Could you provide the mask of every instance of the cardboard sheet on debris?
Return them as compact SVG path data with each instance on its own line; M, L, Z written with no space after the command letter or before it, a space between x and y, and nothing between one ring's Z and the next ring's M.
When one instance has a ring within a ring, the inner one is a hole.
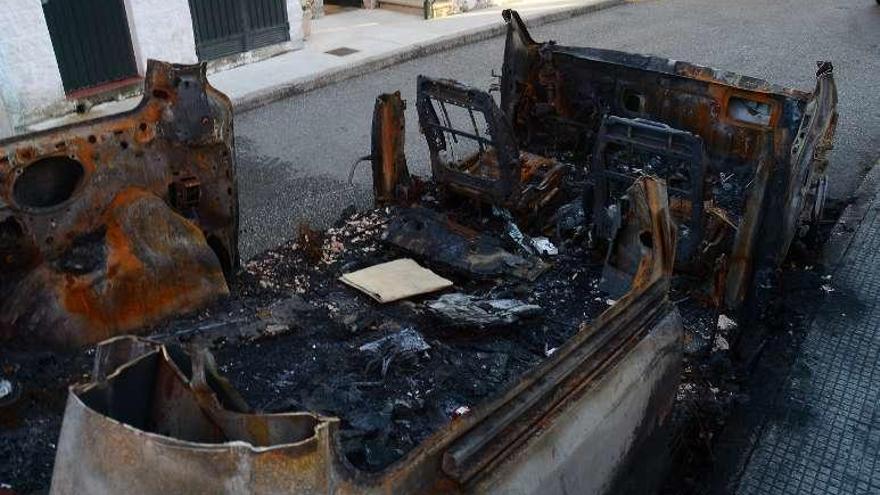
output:
M421 266L413 260L408 258L403 258L342 275L339 280L348 285L365 293L380 303L387 303L413 296L433 292L447 288L453 285L452 281L439 276L430 270Z

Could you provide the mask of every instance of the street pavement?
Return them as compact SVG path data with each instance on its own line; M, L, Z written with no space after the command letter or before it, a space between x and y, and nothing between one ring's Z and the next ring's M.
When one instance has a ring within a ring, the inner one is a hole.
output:
M867 199L869 204L842 257L827 278L828 293L815 309L815 318L806 331L795 360L780 389L765 409L768 418L739 440L754 440L754 445L742 453L747 453L742 470L730 483L729 488L738 495L865 494L880 494L880 324L880 194L875 190Z
M820 0L739 0L735 2L704 0L660 0L632 3L532 29L535 40L554 39L565 45L593 46L646 53L722 68L807 90L813 88L816 59L834 61L839 93L839 122L835 148L830 157L831 195L837 199L847 199L878 154L880 139L880 7L872 0L851 0L832 2ZM399 90L407 101L407 155L413 172L427 174L427 150L418 128L414 102L417 74L452 78L485 89L493 82L492 71L500 72L504 37L499 37L418 59L283 100L235 116L242 219L241 251L244 259L293 235L300 220L326 227L347 205L366 207L371 201L369 165L364 163L355 174L353 186L347 183L352 161L369 153L371 112L377 94Z

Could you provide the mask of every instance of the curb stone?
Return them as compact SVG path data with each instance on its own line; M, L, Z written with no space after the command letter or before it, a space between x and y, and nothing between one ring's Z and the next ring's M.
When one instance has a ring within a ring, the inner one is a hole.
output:
M826 245L823 251L822 261L830 273L835 272L849 250L852 246L852 242L858 227L864 219L880 186L880 159L872 166L853 195L853 201L844 210L833 227Z
M425 43L417 43L410 46L364 59L353 66L330 69L315 74L294 79L288 82L252 92L233 99L233 107L236 112L243 113L282 99L326 86L411 60L502 35L506 32L506 24L500 23L492 25L477 27L465 31L443 36ZM629 0L604 0L593 4L577 6L543 14L524 16L530 28L579 16L624 4Z

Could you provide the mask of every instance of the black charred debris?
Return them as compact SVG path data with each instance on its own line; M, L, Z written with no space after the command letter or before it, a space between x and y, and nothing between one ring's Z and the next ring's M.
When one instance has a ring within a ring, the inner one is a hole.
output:
M456 268L419 259L420 263L456 283L451 290L378 305L371 298L340 283L337 278L344 273L412 255L382 241L381 234L397 213L394 207L349 214L322 235L319 260L313 262L297 238L248 262L232 297L220 306L156 330L166 340L193 341L211 346L220 370L253 408L265 412L308 410L340 417L343 446L347 458L360 469L376 471L394 462L455 416L498 393L551 354L584 324L605 310L611 302L598 288L603 259L594 257L579 243L563 244L547 270L533 282L516 276L474 277ZM470 219L475 223L486 223L486 233L501 225L491 216ZM580 306L568 303L574 299L585 301Z
M458 264L453 256L417 257L419 263L454 282L454 288L382 305L337 280L342 274L399 258L413 257L413 249L402 250L386 232L406 216L436 215L437 193L429 189L422 197L423 210L388 207L362 212L347 209L333 227L322 232L305 227L291 240L248 261L231 287L231 296L196 314L182 317L152 329L147 336L164 342L211 348L221 371L256 412L309 411L340 417L343 453L357 468L375 472L395 462L448 421L496 395L550 355L572 335L616 301L599 288L605 253L590 249L580 199L574 196L558 208L550 242L540 237L529 238L529 245L544 247L527 252L511 232L510 218L488 208L443 209L444 217L480 233L476 242L505 261L499 266ZM35 364L28 353L5 353L2 364L4 371L28 390L13 408L4 408L4 423L0 433L0 450L9 461L0 465L0 481L14 483L19 490L41 489L48 485L67 383L86 379L90 351L52 355ZM672 296L680 305L685 321L688 358L692 363L725 361L735 324L676 289ZM678 400L682 404L708 398L727 404L734 397L725 380L706 380L698 376L702 367L687 365ZM58 398L49 402L41 398L45 392Z
M382 305L336 280L341 274L410 255L382 239L382 234L400 212L391 206L365 212L345 211L337 224L323 233L301 228L300 236L249 261L231 288L232 296L199 313L174 320L152 330L150 338L212 348L219 367L254 410L268 412L307 410L341 417L344 453L360 469L375 471L388 466L457 415L494 396L552 353L581 327L615 302L599 289L604 257L586 248L585 236L575 228L569 240L558 243L556 255L515 254L547 266L538 277L489 273L478 277L457 267L420 258L421 264L454 281L454 289ZM85 378L90 352L46 357L50 365L20 362L17 353L4 356L3 368L26 386L30 394L17 406L14 424L7 421L0 433L0 451L11 453L0 469L0 479L15 482L18 489L46 487L49 479L67 382ZM716 313L684 299L687 336L692 355L703 356L726 352L729 325L716 333ZM490 211L481 216L465 210L448 211L449 216L495 239L505 239L510 224ZM683 382L680 400L688 400L701 391L701 383ZM559 208L567 217L584 218L576 201ZM60 400L43 401L37 392L43 387ZM500 244L514 252L517 248L510 239Z

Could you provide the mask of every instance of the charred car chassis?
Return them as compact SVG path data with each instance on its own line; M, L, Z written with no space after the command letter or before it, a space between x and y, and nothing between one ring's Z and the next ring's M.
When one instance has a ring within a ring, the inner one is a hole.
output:
M431 157L432 182L409 175L403 150L404 104L398 93L379 96L374 114L372 164L375 201L388 216L380 229L368 234L395 254L406 253L468 287L470 279L496 280L494 290L532 283L553 270L547 235L564 248L599 254L604 266L592 283L603 309L580 319L558 348L546 349L539 363L494 394L453 416L395 461L372 472L359 468L346 456L341 431L348 419L311 412L264 412L252 406L219 372L209 351L156 338L115 337L98 345L92 382L71 387L54 468L51 493L179 492L338 493L608 493L639 446L669 411L677 388L682 358L682 321L669 295L674 272L707 275L698 289L714 307L738 308L770 284L791 243L821 212L825 160L836 122L836 94L830 63L820 63L815 92L804 93L753 79L654 57L533 42L516 12L504 11L508 27L499 107L488 93L450 81L419 77L416 107ZM14 268L0 274L0 324L11 335L64 344L82 344L138 329L172 315L195 309L228 292L223 276L237 267L237 208L229 101L207 85L203 68L151 63L144 102L131 113L0 143L0 262ZM293 252L314 251L324 270L339 275L346 264L325 255L337 240L309 236ZM563 305L584 309L592 302L578 294ZM124 302L132 291L152 302L147 306ZM564 273L557 285L569 285L584 272ZM432 322L419 308L415 322Z

